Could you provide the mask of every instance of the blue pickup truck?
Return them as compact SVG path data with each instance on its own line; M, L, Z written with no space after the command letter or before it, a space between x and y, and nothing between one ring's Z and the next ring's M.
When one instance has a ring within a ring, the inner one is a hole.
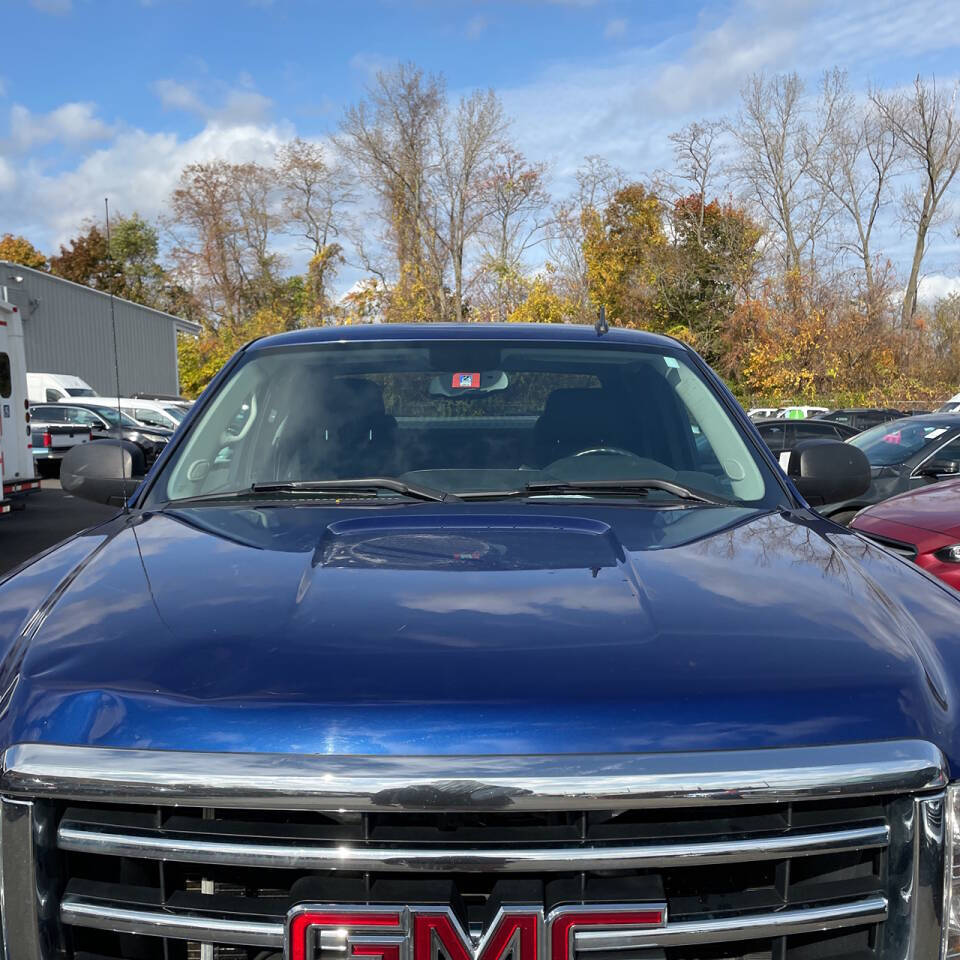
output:
M36 558L0 583L0 877L4 960L816 960L926 960L957 955L960 734L960 606L957 595L901 558L820 517L810 506L857 495L870 471L859 450L833 441L800 444L783 472L720 380L683 344L647 333L562 326L375 326L297 331L257 341L240 351L216 378L145 478L140 448L114 439L85 444L66 455L61 482L77 495L127 505L115 518Z

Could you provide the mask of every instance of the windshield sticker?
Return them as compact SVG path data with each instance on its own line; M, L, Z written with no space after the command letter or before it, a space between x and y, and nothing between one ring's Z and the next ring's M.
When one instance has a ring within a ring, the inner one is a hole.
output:
M900 444L902 439L901 431L897 431L886 434L883 438L883 442L893 444Z
M947 432L947 428L943 427L940 427L925 433L925 439L930 440L935 439Z
M469 373L459 372L453 374L451 387L455 389L476 389L480 388L481 376L480 372Z

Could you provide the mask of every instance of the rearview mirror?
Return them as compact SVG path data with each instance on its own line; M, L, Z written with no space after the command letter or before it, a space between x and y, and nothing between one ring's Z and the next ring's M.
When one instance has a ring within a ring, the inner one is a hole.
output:
M146 472L144 456L140 447L130 441L103 439L75 446L66 453L62 461L60 479L62 489L76 496L99 503L121 506L126 498L130 496Z
M840 441L825 439L812 439L799 442L790 453L787 472L800 494L813 506L845 501L860 496L868 490L872 482L871 467L864 453L858 448Z

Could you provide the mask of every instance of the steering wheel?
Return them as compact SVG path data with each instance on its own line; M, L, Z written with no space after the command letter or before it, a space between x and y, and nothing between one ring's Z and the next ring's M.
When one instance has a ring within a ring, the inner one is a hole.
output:
M584 449L563 459L569 459L593 455L613 455L626 457L634 459L639 459L638 455L623 448L611 446L599 446Z

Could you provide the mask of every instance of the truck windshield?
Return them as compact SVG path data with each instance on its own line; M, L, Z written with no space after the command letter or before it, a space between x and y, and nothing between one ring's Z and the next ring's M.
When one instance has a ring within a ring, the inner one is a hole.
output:
M764 506L782 502L783 491L751 443L683 351L600 342L595 345L507 340L437 340L310 344L251 351L214 396L153 488L152 501L165 502L261 489L314 483L390 477L394 484L379 495L396 497L402 484L457 494L526 490L527 485L553 484L570 489L596 484L652 480L660 482L642 490L645 501L677 500L676 487L695 490L717 500Z

